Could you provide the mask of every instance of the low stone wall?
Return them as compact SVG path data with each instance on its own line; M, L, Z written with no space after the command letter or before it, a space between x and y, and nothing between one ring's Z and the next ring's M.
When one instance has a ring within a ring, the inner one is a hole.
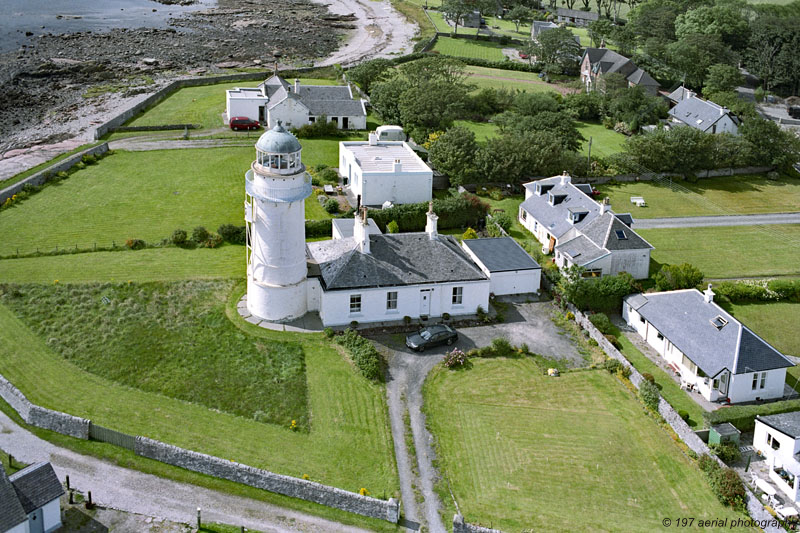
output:
M465 522L463 516L459 514L455 514L453 520L453 533L502 533L500 530L487 528L471 524Z
M2 376L0 376L0 397L14 409L20 416L24 420L28 420L31 404L22 393Z
M129 132L152 131L168 131L173 130L196 129L200 126L193 124L168 124L164 125L142 126L120 126L110 131L117 132Z
M610 177L587 177L573 178L573 182L578 183L604 184L610 181L624 182L643 181L650 181L670 177L682 177L681 175L672 173L648 173L644 174L629 174ZM755 167L728 168L698 171L695 175L698 179L716 177L764 173L773 170L774 167L767 166Z
M84 154L95 155L107 152L109 148L107 142L74 154L47 168L35 173L15 184L0 190L0 203L4 202L15 194L19 193L23 188L27 184L38 186L43 184L52 176L59 172L68 170L81 160Z
M25 395L3 377L0 375L0 395L20 416L25 422L33 426L54 431L63 434L86 440L88 439L89 421L85 419L41 407L30 402Z
M346 491L305 480L277 474L245 465L196 452L190 451L143 437L136 437L135 454L193 471L285 495L317 503L346 511L395 523L399 522L399 503L393 499L386 501Z

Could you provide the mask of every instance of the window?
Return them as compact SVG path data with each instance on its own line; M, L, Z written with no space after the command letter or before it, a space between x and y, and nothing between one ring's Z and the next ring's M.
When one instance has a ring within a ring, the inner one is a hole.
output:
M527 218L527 214L525 210L524 209L520 209L520 216L523 221L525 221Z
M350 295L350 314L356 313L360 313L362 309L361 304L361 294Z
M698 374L697 370L697 366L685 355L683 355L682 360L682 364L685 368L689 369L691 373L696 374Z
M663 340L664 338L664 337L661 333L657 333L657 339L659 340Z
M315 123L316 119L317 118L313 116L309 116L309 123L311 124Z
M538 222L536 221L534 221L534 226L533 230L535 233L538 229Z
M761 374L760 387L758 388L763 389L765 388L766 375L768 374L766 372L762 372Z
M622 240L627 240L627 236L624 230L615 230L615 232L617 239Z
M387 292L386 309L389 310L397 310L398 294L397 292Z
M453 287L452 296L452 305L461 305L463 301L463 287Z
M646 323L646 321L644 317L640 315L640 322L642 323Z
M752 390L764 389L766 384L766 378L767 372L757 372L753 374Z
M720 316L718 316L711 320L712 325L713 325L719 330L721 330L728 322L727 320Z
M771 433L767 433L767 443L772 449L777 450L780 448L780 444L779 440L773 437Z

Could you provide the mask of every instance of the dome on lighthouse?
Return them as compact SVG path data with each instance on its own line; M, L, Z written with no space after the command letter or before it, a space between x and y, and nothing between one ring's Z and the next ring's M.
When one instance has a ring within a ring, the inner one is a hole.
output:
M297 138L283 127L280 120L272 129L271 129L262 134L255 146L258 151L275 154L287 154L301 151L301 146Z

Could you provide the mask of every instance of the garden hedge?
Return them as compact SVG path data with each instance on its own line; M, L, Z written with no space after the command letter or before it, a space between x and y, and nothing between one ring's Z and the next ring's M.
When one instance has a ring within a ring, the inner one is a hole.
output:
M704 419L707 426L715 425L720 423L729 422L743 432L753 431L755 424L755 418L758 414L763 416L796 411L800 410L800 399L794 399L759 405L736 405L704 413Z

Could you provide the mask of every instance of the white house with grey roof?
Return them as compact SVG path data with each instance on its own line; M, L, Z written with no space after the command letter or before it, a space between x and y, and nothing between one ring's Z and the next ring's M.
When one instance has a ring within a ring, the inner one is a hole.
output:
M47 533L61 528L60 497L64 494L64 490L50 463L40 462L29 466L9 476L0 466L0 533Z
M669 99L676 104L669 111L671 124L689 126L709 134L728 133L738 136L739 119L728 109L713 102L700 98L693 92L683 87L679 87L669 95Z
M350 86L303 85L297 78L292 85L276 74L254 88L237 88L226 91L226 115L228 119L237 116L244 116L260 122L268 128L273 128L280 120L286 127L297 128L312 123L324 116L328 121L335 122L340 129L362 130L366 129L366 111L364 101L354 97Z
M520 206L518 217L521 224L532 233L543 246L543 253L553 253L556 264L562 269L576 265L584 268L584 277L596 277L627 272L637 279L646 279L649 274L650 252L654 248L631 228L633 220L630 214L615 214L608 202L599 203L591 197L592 190L589 184L573 184L570 176L566 174L524 184L527 196Z
M624 299L622 313L626 322L678 372L684 384L699 391L708 401L728 401L735 403L774 399L784 397L786 369L793 366L792 362L713 301L714 294L710 287L702 293L695 289L629 295Z
M496 296L539 292L541 279L541 267L515 240L509 237L491 238L467 239L463 240L461 246L480 269L490 279L490 292Z
M339 171L345 185L358 200L360 205L381 207L386 201L395 204L417 203L431 201L432 195L433 171L414 151L405 141L380 141L375 133L369 133L369 141L345 141L339 143Z
M782 491L790 497L792 502L800 502L800 437L800 411L756 417L753 440L753 449L764 457L769 469L769 477Z
M630 87L639 86L643 87L648 93L653 95L657 94L660 84L645 71L637 66L634 62L618 53L606 48L599 48L587 47L580 60L580 78L588 92L597 89L605 91L603 76L616 73L622 76Z

